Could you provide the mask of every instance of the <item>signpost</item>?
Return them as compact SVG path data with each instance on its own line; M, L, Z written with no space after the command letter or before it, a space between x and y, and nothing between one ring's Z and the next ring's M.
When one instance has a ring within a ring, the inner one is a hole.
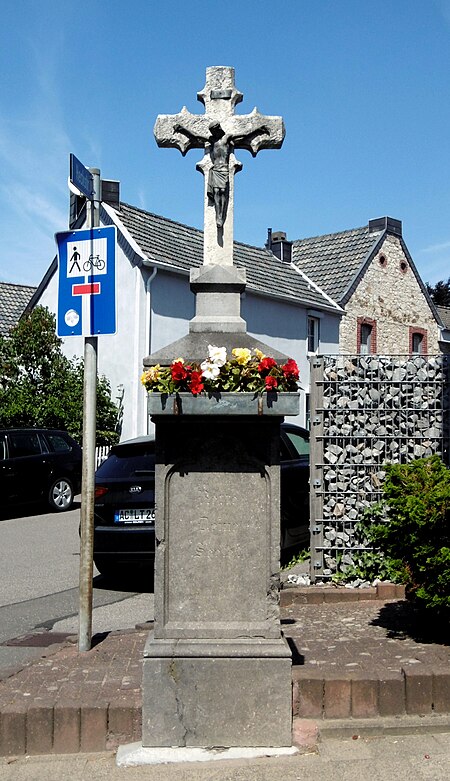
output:
M57 332L59 336L84 336L83 448L80 541L79 608L79 630L78 645L79 651L87 651L91 648L92 630L92 601L95 465L96 427L96 405L98 334L113 334L116 329L116 314L115 291L116 265L115 259L116 227L99 228L99 209L101 198L101 182L99 169L88 169L71 153L70 158L70 183L88 198L88 228L57 234L59 273Z
M116 332L116 263L115 259L116 233L115 225L109 227L75 230L56 234L59 261L58 270L58 304L57 333L59 337L76 336L96 336L100 334L111 334Z
M70 180L75 187L84 195L89 199L93 198L94 183L93 176L89 169L85 167L72 152L70 155Z

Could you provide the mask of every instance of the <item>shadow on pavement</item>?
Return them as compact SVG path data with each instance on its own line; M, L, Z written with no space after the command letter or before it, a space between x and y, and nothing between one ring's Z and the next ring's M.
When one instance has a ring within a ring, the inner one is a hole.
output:
M119 573L107 575L98 575L94 577L93 582L94 589L112 591L117 591L136 594L143 593L153 593L154 587L153 577L147 572L141 572L121 570Z
M5 507L5 508L0 507L0 521L6 520L10 520L18 518L24 518L41 515L51 515L64 517L64 515L72 510L80 510L80 501L75 500L72 505L69 511L57 512L52 512L52 511L47 504L40 503L36 504L19 505L9 508Z
M397 602L387 603L380 609L378 617L371 622L373 626L379 626L387 629L387 638L400 640L410 638L416 642L429 644L450 645L450 629L448 625L448 620L437 620L436 616L411 602L405 600Z

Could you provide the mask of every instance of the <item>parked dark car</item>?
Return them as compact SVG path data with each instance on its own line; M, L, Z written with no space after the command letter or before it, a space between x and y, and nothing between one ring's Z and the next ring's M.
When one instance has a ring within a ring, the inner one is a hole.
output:
M74 496L81 491L82 449L65 431L39 428L15 428L13 429L0 429L0 509L8 509L14 505L37 503L42 501L49 505L51 509L58 512L68 510L72 505Z
M154 474L155 466L155 443L151 437L141 437L114 446L96 473L94 529L94 562L100 573L108 576L125 566L131 569L146 567L153 563L155 548ZM309 432L293 424L283 423L281 429L281 558L286 560L309 540Z

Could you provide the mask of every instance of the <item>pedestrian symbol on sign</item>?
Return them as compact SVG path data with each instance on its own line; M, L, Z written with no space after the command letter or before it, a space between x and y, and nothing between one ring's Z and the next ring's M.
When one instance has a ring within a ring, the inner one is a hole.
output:
M91 241L69 241L67 245L67 278L81 277L87 282L87 276L107 275L107 247L105 238L95 238Z
M77 266L77 270L81 275L81 269L79 264L80 256L81 258L79 251L78 253L77 248L75 245L73 253L70 259L70 261L72 264L69 273L71 273L74 269L75 265Z

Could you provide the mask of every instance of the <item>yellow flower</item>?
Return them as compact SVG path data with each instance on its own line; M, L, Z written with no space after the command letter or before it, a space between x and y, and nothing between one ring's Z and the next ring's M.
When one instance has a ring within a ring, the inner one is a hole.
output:
M259 349L255 348L254 351L254 352L256 356L260 361L264 359L266 357L264 353L262 353Z
M182 357L176 359L171 363L179 363L184 364L185 362L185 361ZM159 369L159 366L158 367Z
M232 353L236 359L238 364L243 366L247 365L251 358L251 351L246 348L233 348Z
M157 381L159 376L160 368L162 367L158 364L153 367L151 367L142 374L141 380L142 384L146 385L148 383L152 383Z

